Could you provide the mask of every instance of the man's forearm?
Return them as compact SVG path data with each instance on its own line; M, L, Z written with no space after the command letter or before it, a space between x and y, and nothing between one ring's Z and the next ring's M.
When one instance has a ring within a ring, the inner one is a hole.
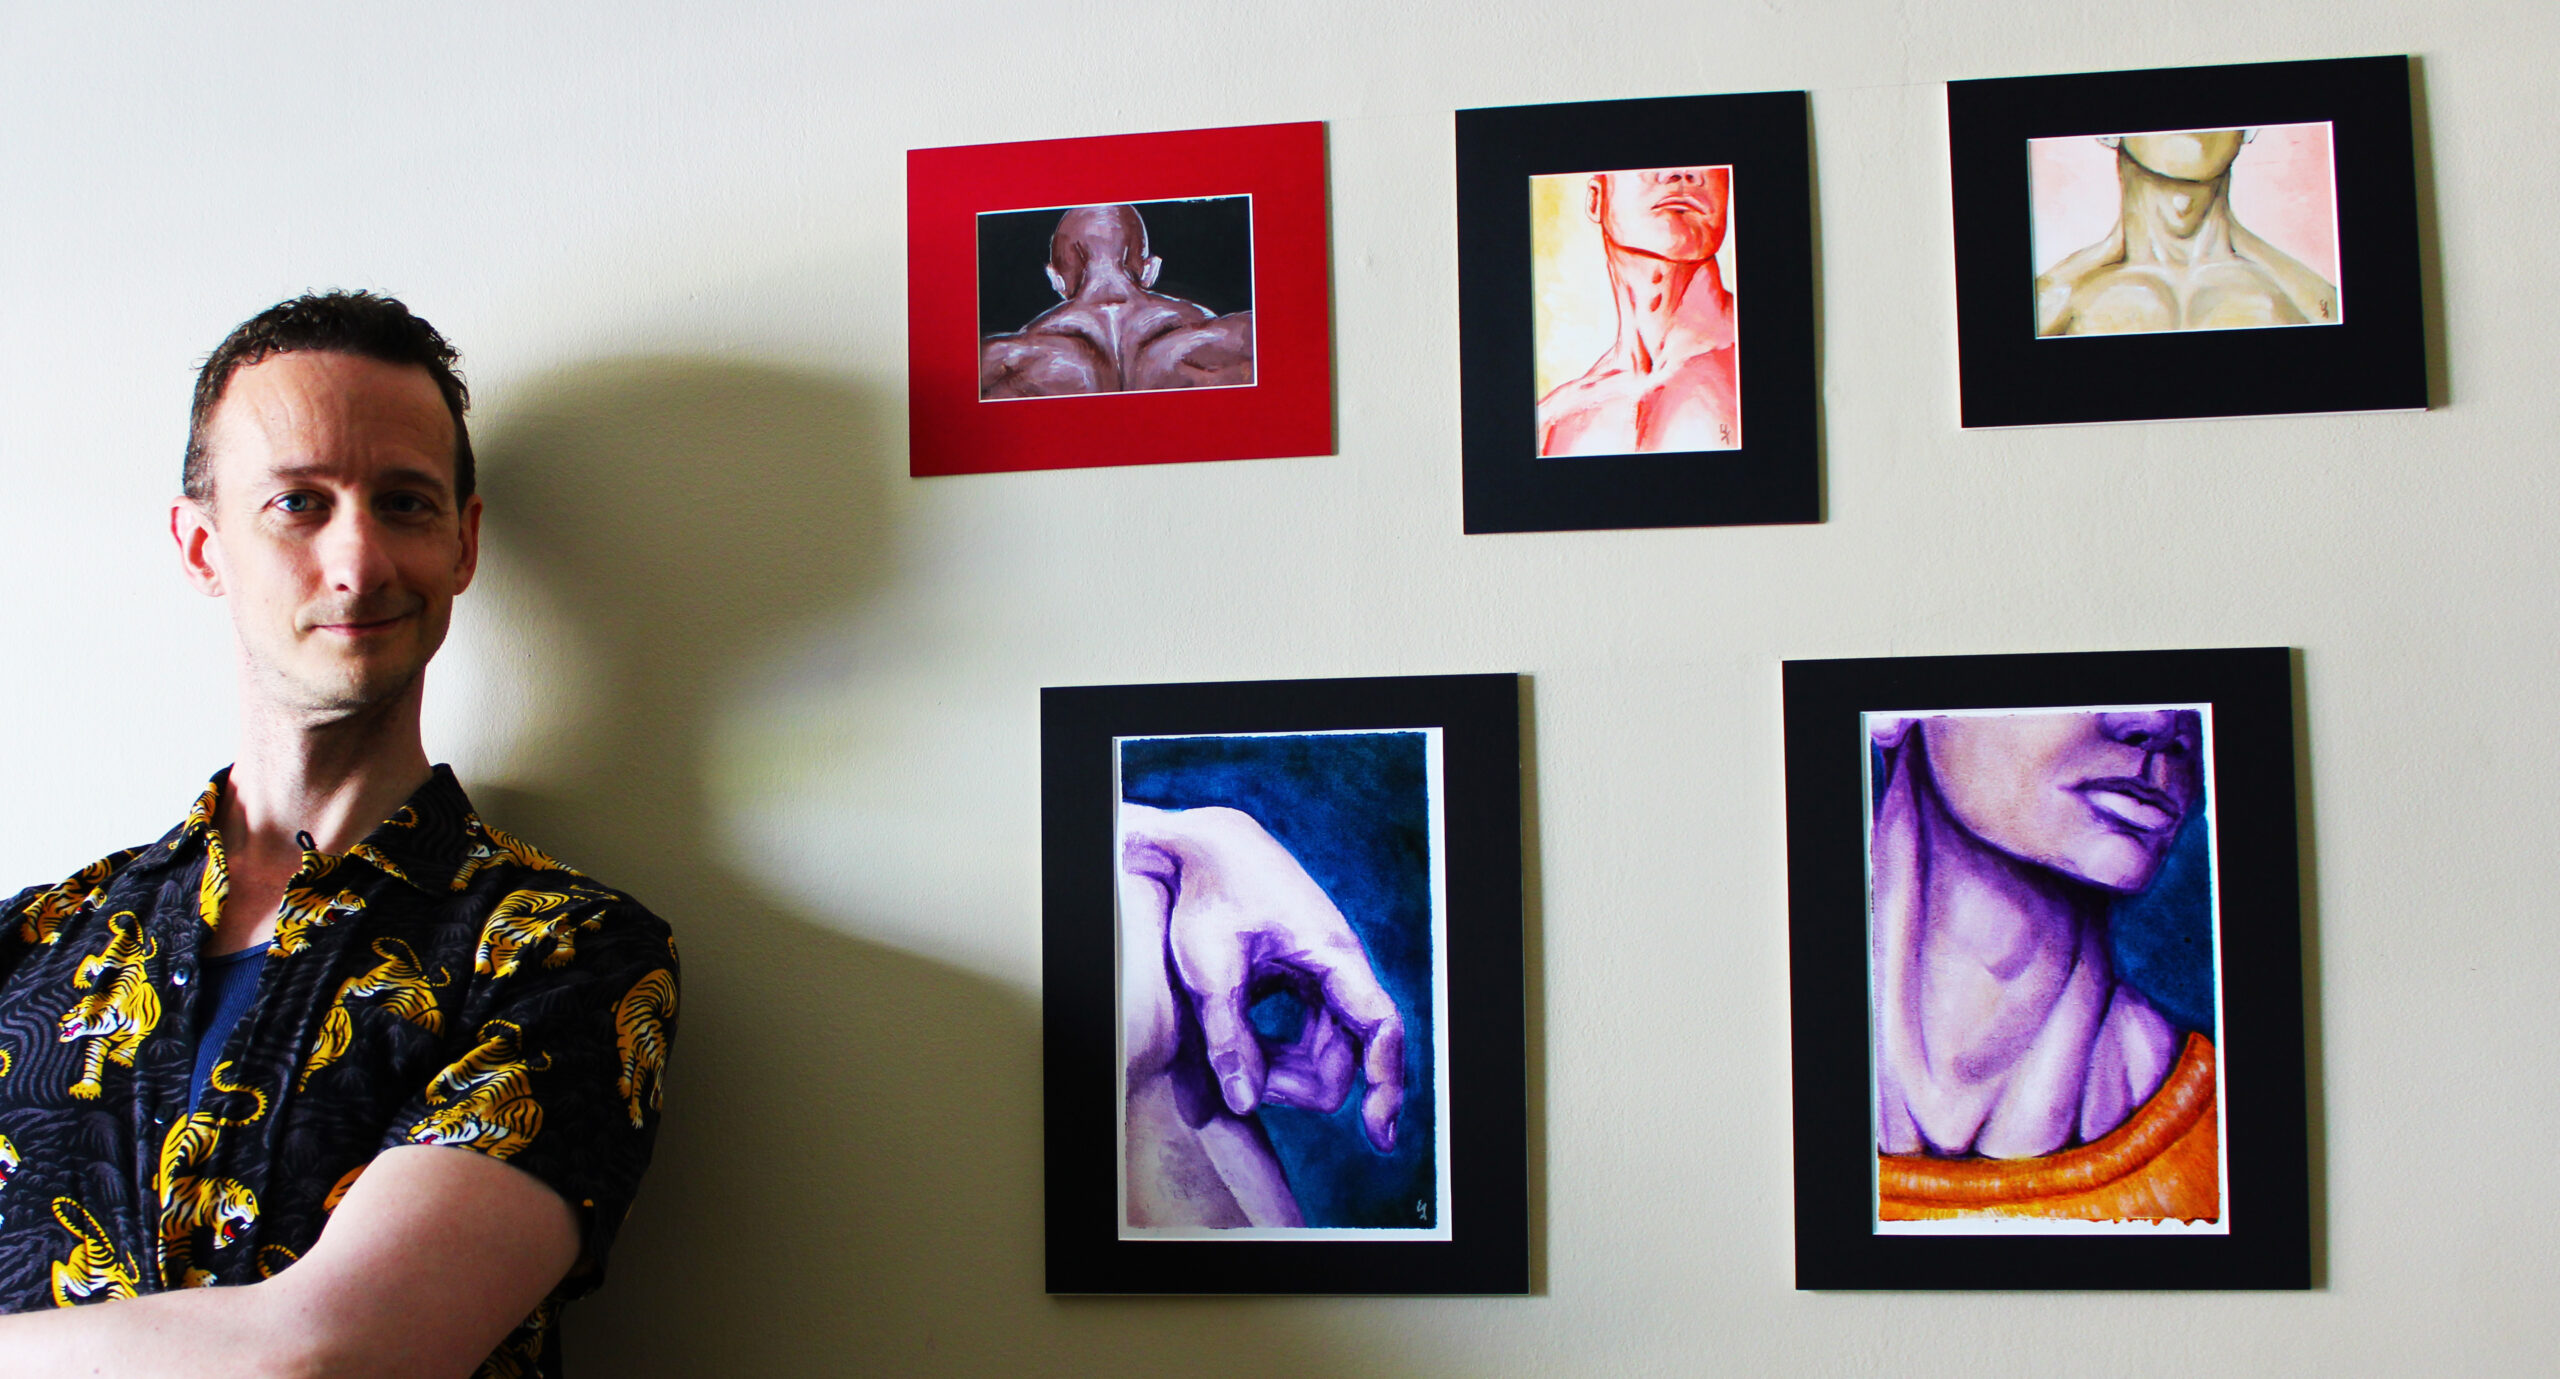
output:
M0 1379L58 1379L93 1375L127 1379L302 1379L464 1379L570 1269L580 1245L575 1215L552 1188L510 1165L461 1148L406 1146L384 1151L358 1178L309 1253L271 1278L251 1285L192 1289L0 1318Z
M70 1376L166 1376L170 1379L281 1379L325 1373L326 1330L294 1294L287 1274L248 1286L189 1289L77 1307L0 1316L0 1379L66 1379Z

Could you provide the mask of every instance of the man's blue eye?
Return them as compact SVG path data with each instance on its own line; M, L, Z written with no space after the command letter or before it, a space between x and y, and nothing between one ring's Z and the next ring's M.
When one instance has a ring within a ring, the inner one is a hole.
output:
M311 495L298 493L284 494L275 500L275 504L280 510L290 513L300 513L310 510L316 501Z

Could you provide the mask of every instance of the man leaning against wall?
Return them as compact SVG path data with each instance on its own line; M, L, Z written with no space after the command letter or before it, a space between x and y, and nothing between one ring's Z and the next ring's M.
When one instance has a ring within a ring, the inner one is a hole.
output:
M157 842L116 852L0 909L0 1311L0 1375L559 1375L559 1306L594 1288L650 1155L676 1010L676 956L668 927L638 903L479 819L449 768L430 765L419 730L425 671L476 568L481 513L455 353L430 325L387 297L337 292L284 302L241 325L207 360L197 382L181 495L168 514L185 579L231 611L241 718L238 754ZM89 665L143 649L92 648Z

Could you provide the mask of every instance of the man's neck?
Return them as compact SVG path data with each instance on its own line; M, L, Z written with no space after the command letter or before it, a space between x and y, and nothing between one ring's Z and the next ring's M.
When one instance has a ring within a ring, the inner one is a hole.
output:
M1905 742L1875 827L1876 1037L1889 1140L1900 1117L1933 1145L2011 1156L2013 1140L2066 1139L2082 1096L2085 1051L2107 1013L2115 985L2105 949L2106 899L1978 843L1920 778L1928 770L1916 743ZM1913 1152L1917 1145L1887 1145L1895 1152Z
M1139 349L1179 318L1174 305L1127 275L1097 271L1080 285L1077 295L1064 304L1064 319L1056 325L1072 323L1110 358L1120 377L1125 380L1134 372Z
M2228 173L2208 181L2185 181L2161 176L2119 151L2126 261L2184 269L2202 261L2233 258Z
M1733 340L1732 299L1722 282L1716 260L1674 261L1608 244L1607 257L1617 309L1618 333L1613 350L1627 370L1646 375L1700 352L1723 347Z
M346 714L320 714L275 703L244 682L241 746L215 816L231 884L211 950L218 952L249 946L270 935L281 894L301 866L306 834L313 852L342 854L388 817L433 774L418 726L422 683L384 702Z

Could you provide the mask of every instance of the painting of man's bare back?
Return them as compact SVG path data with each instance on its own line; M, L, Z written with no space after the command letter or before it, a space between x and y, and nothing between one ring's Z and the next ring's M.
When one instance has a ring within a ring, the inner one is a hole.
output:
M1255 381L1251 196L1224 197L983 212L977 216L980 359L978 397L988 401L1186 388L1251 386Z

